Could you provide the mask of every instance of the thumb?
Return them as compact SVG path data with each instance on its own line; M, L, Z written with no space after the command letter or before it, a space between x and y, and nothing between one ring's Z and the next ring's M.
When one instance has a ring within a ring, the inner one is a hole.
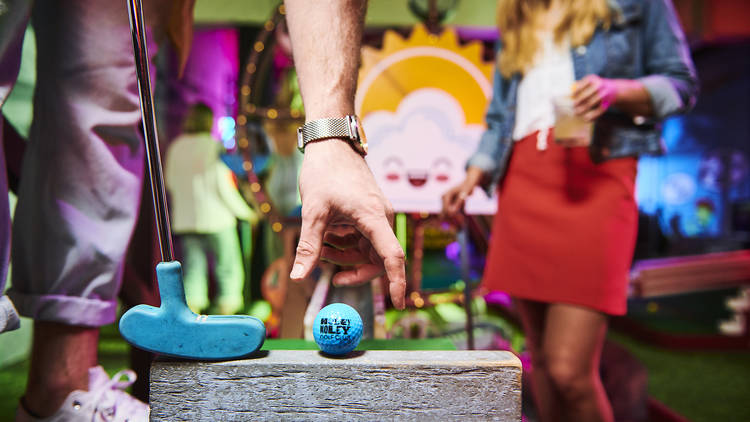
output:
M316 265L320 255L324 233L326 226L326 216L325 212L313 209L303 209L300 237L296 250L295 260L290 275L291 280L301 280L307 277Z

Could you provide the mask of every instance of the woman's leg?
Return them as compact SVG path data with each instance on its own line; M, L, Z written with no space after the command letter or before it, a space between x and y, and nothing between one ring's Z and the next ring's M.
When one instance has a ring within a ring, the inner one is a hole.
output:
M531 380L531 389L539 417L542 422L552 422L558 420L562 410L561 400L550 379L542 343L544 337L546 316L549 305L541 302L521 299L517 299L515 303L520 315L526 338L526 345L530 353L532 363Z
M585 422L591 421L602 422L610 422L614 420L611 405L602 384L599 371L601 353L607 330L607 315L588 308L564 304L550 304L547 309L542 340L544 360L549 378L562 401L565 415L568 421Z

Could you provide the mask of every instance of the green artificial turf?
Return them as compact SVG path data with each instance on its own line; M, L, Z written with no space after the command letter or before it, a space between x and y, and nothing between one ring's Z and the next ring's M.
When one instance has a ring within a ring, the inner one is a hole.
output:
M649 394L675 411L694 422L739 421L750 421L750 352L746 351L683 351L667 350L649 345L612 332L609 337L627 348L634 356L647 367L649 378Z
M611 338L621 343L640 361L646 366L649 376L649 394L669 407L694 422L735 421L750 421L750 351L704 351L668 350L650 345L624 336L613 333ZM727 298L737 295L737 288L712 290L648 299L629 300L627 318L655 331L676 335L718 335L718 321L730 318L732 314L725 304Z
M14 417L18 401L24 391L26 384L26 375L28 371L28 360L24 360L20 362L6 367L0 368L0 390L3 394L0 394L0 420L5 421L12 421Z
M382 340L370 339L362 340L355 350L457 350L452 341L442 338L435 338L433 339L423 339L419 340L403 339ZM267 339L260 350L318 350L317 344L313 341L308 341L301 339Z

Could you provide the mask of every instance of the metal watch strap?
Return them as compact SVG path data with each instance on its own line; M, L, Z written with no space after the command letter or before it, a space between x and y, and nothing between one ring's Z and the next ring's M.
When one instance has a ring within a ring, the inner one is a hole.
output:
M325 118L312 121L305 124L298 129L302 136L298 136L298 147L304 149L305 145L312 141L329 138L344 138L348 140L356 139L355 135L351 131L351 126L347 117L341 118Z

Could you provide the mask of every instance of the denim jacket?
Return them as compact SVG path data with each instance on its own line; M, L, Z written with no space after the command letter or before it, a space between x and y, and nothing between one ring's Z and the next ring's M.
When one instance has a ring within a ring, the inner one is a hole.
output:
M669 0L609 0L614 17L608 31L598 26L588 45L571 48L576 81L591 73L606 78L638 79L651 96L654 113L653 119L636 125L631 118L611 108L596 120L590 150L593 162L622 157L664 153L665 149L662 141L660 121L673 114L686 112L695 104L698 88L697 77L682 30ZM467 165L481 168L486 177L482 185L489 194L504 174L513 146L512 135L515 123L516 97L521 76L517 74L506 80L496 69L494 79L493 95L486 114L487 129L482 136L478 149L470 158Z

